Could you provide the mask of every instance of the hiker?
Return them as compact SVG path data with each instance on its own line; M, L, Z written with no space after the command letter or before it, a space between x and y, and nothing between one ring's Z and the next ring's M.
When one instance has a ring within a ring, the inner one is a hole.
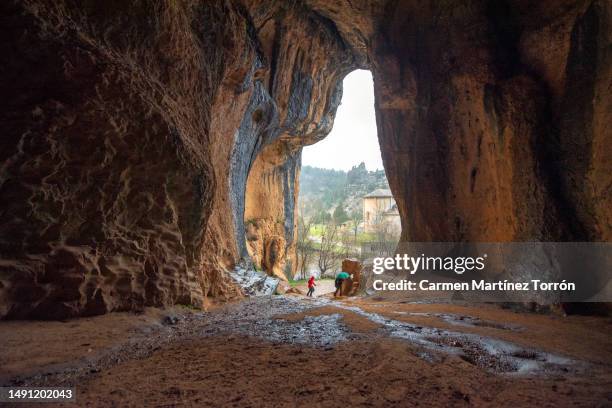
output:
M307 286L308 284L308 291L307 296L313 297L312 296L315 289L316 283L315 285L315 280L314 276L311 276L308 281Z
M336 290L334 293L334 297L340 296L342 293L342 285L344 280L349 278L350 276L347 272L341 271L336 277L335 282L335 286Z

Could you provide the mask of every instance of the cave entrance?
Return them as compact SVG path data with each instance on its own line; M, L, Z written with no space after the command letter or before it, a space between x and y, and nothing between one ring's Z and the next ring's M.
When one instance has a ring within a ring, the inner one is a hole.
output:
M245 195L244 224L246 250L256 269L285 280L302 280L312 275L332 278L339 271L343 258L356 258L362 260L375 256L391 254L395 249L401 230L399 213L390 192L380 153L374 104L374 88L371 71L355 70L344 77L341 103L337 110L332 130L324 139L311 141L309 146L295 145L290 137L278 139L261 149L249 171ZM319 283L317 295L334 290L333 279Z
M296 263L293 279L302 280L314 275L321 279L328 278L333 292L333 277L340 271L342 260L346 258L355 258L363 261L374 256L388 256L394 253L401 231L401 224L398 209L390 190L381 157L374 104L374 86L371 72L366 70L355 70L343 79L343 97L337 111L332 131L326 138L303 149L297 212ZM327 282L320 280L324 287Z

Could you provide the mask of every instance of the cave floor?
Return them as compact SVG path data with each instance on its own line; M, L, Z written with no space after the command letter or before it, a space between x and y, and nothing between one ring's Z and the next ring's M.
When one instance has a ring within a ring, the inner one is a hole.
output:
M77 406L333 406L611 406L612 402L612 322L609 318L518 313L491 305L433 304L363 298L336 300L295 296L249 298L203 312L180 307L165 310L149 309L140 314L121 313L57 322L0 321L0 384L26 386L77 386Z

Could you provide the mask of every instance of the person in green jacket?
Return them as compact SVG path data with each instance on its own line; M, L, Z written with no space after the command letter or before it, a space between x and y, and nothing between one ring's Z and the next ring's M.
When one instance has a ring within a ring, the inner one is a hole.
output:
M334 297L341 295L342 284L344 280L349 278L350 276L347 272L341 271L336 277L335 282L335 286L336 290L334 293Z

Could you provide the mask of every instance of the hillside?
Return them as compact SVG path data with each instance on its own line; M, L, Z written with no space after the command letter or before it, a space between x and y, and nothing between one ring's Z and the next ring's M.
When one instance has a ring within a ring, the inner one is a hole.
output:
M361 211L362 197L366 194L378 188L388 189L388 183L384 170L368 171L363 162L347 171L342 171L306 166L302 166L300 178L299 207L301 212L307 216L316 216L323 212L331 214L340 204L348 214L355 211Z

